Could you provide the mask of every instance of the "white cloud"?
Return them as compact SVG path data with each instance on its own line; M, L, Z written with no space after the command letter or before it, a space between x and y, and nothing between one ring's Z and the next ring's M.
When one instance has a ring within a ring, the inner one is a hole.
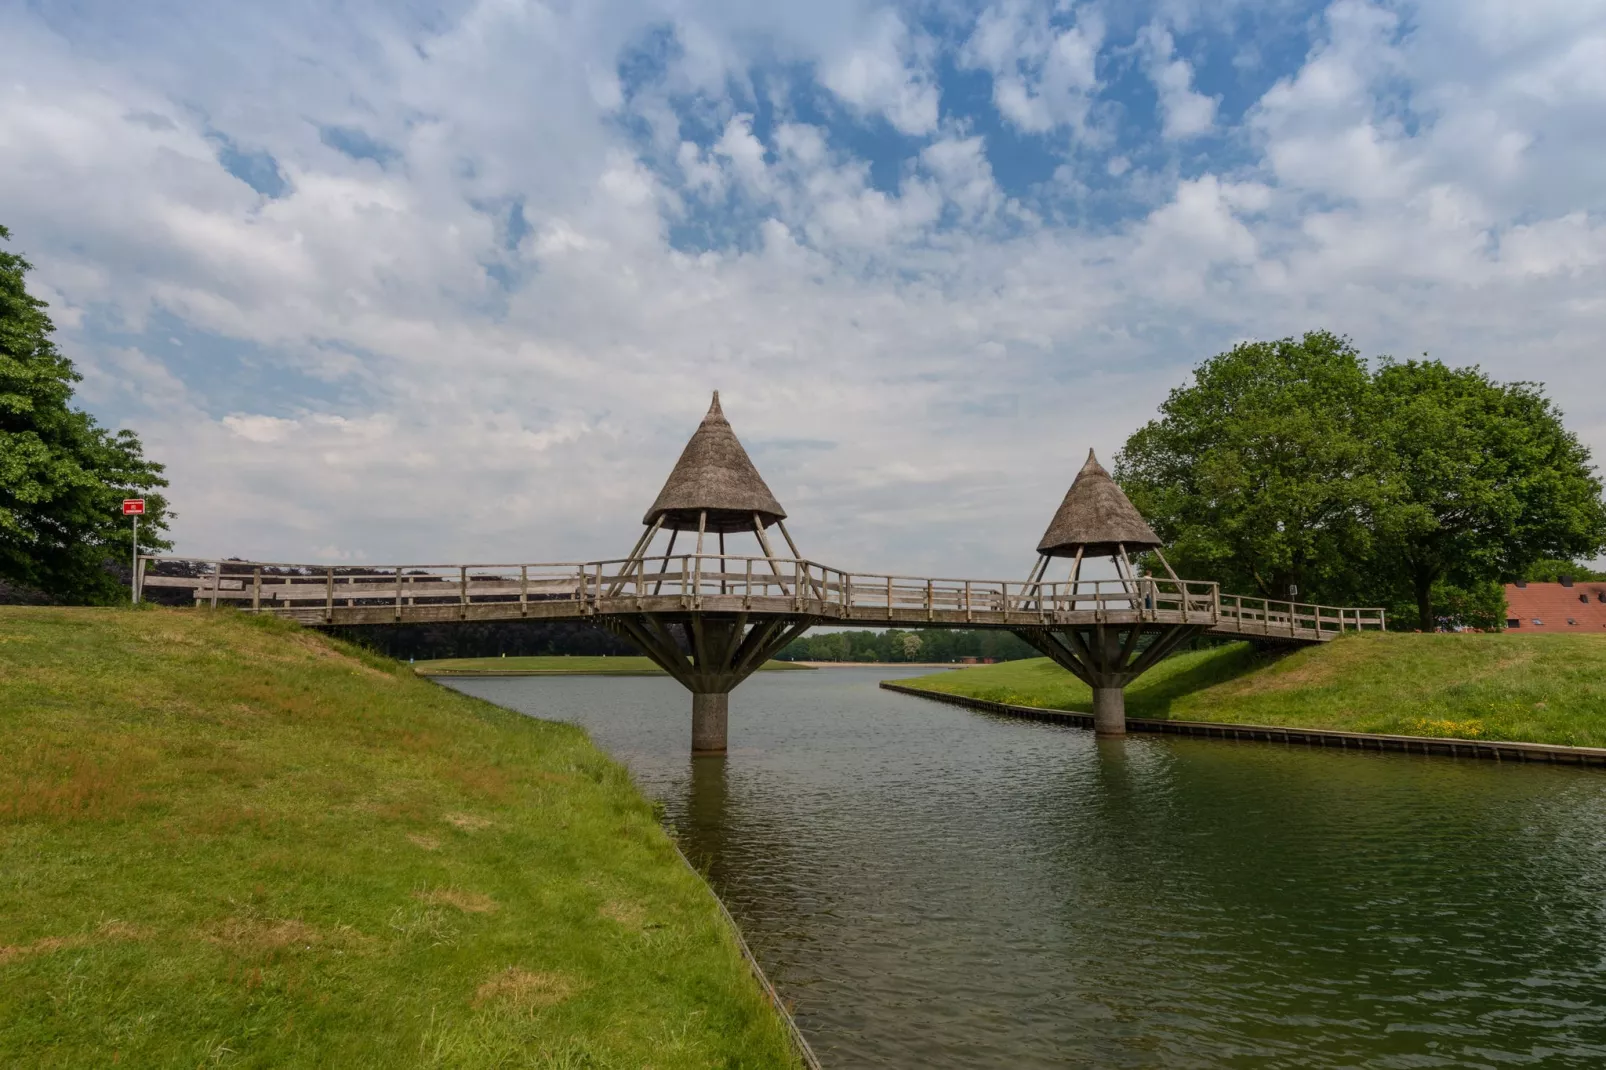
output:
M1048 9L1019 0L1006 0L988 7L979 17L959 56L966 65L992 73L994 103L1004 118L1027 133L1044 133L1065 125L1083 132L1094 92L1098 89L1097 60L1104 37L1104 25L1096 9L1087 6L1077 9L1071 26L1051 24Z
M843 100L861 111L880 115L898 131L913 136L928 134L937 127L940 94L924 57L922 45L890 8L874 20L868 38L855 43L841 55L828 60L821 72L821 82Z
M1157 92L1162 118L1162 134L1169 139L1185 139L1210 132L1214 128L1218 99L1195 92L1193 85L1193 69L1187 61L1175 56L1174 41L1170 32L1155 22L1147 28L1144 35L1147 57L1147 70Z

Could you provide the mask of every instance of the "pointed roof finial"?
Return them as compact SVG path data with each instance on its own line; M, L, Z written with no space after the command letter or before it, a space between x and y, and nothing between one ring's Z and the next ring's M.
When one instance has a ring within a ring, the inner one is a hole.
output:
M723 414L717 390L708 411L684 449L660 493L642 522L649 526L662 517L665 529L697 531L702 513L706 513L706 529L710 532L752 531L755 513L766 528L787 515L773 496Z
M1039 545L1038 552L1048 556L1071 557L1081 548L1084 556L1114 556L1122 546L1129 552L1161 547L1162 543L1124 493L1097 460L1094 451L1090 449L1087 460L1068 491Z

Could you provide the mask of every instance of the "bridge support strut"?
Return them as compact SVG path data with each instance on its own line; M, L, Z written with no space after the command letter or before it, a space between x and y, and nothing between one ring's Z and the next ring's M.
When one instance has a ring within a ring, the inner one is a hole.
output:
M761 615L750 621L748 613L707 613L693 611L670 613L635 613L604 616L602 623L634 642L642 652L692 693L692 754L724 754L727 748L729 693L761 666L815 623L809 617Z
M1187 641L1204 630L1204 625L1172 625L1137 620L1125 623L1107 623L1084 626L1049 625L1015 630L1020 637L1088 685L1093 691L1094 730L1098 736L1122 736L1126 734L1124 687Z

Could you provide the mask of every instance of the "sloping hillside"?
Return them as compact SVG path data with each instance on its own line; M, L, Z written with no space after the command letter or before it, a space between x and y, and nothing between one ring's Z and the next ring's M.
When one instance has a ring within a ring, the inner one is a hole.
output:
M1128 688L1128 714L1133 716L1551 743L1580 746L1606 746L1606 636L1390 633L1357 635L1284 655L1258 655L1246 642L1186 653L1169 658ZM900 683L932 690L1017 704L1090 711L1090 689L1045 658L936 674Z
M792 1066L782 1024L759 993L702 882L686 868L625 773L572 727L527 719L430 684L406 669L275 621L205 611L0 609L0 980L0 1064L22 1066L680 1066Z

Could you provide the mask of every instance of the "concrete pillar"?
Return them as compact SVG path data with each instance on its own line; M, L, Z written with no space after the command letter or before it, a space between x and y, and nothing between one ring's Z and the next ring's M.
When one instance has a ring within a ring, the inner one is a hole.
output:
M692 695L692 754L723 754L727 751L728 693L694 693Z
M1094 725L1096 734L1100 736L1125 736L1126 726L1124 700L1124 690L1119 687L1094 687L1093 692L1093 703Z

